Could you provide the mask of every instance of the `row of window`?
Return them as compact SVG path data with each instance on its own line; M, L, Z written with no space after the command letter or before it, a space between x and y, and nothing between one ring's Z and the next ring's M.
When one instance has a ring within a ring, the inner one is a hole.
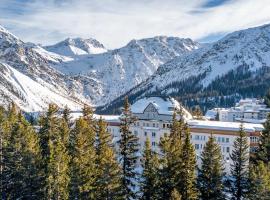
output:
M134 125L139 127L142 123L143 128L144 127L150 127L159 128L159 123L151 123L145 122L139 123L141 122L135 122L135 124ZM163 123L162 126L164 128L171 128L172 125L169 123Z
M230 147L222 147L222 152L224 153L227 152L225 153L230 153ZM198 150L203 149L204 145L202 144L195 144L195 149Z
M156 133L154 132L152 132L152 137L156 137ZM143 135L148 136L148 133L146 132L143 133L145 134Z
M230 139L229 138L221 137L215 137L216 141L220 143L229 143ZM191 138L195 140L205 141L206 140L206 136L200 135L194 135L192 136L191 134Z
M145 127L154 127L158 128L159 127L159 123L147 123L149 122L145 123L147 122L142 122L142 126ZM135 124L134 125L139 127L141 124L140 122L135 122Z
M250 142L253 143L258 143L259 141L259 137L253 136L250 137Z

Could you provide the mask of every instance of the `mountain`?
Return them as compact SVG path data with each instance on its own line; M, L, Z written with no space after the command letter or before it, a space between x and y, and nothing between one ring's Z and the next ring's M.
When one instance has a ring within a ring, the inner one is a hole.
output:
M0 92L2 96L1 103L6 105L12 101L16 102L23 110L29 112L40 111L47 107L49 103L55 103L62 107L66 104L72 109L76 110L84 103L90 104L94 106L99 105L103 105L113 100L150 77L157 69L162 64L178 56L182 56L200 47L201 45L189 39L162 36L138 40L133 40L125 46L121 48L107 51L101 43L94 39L69 38L52 46L43 47L32 43L25 43L2 27L0 27L0 63L1 67L0 80Z
M226 104L226 99L233 97L232 103L234 103L234 98L263 96L270 85L270 24L263 26L252 28L231 33L218 41L194 51L187 55L175 58L160 66L156 72L148 79L124 95L129 95L132 100L148 95L158 94L159 95L168 95L176 97L188 106L198 104L203 107L207 106L210 107L215 105ZM123 97L121 97L105 107L109 111L121 104Z
M78 55L91 54L96 54L103 53L107 51L105 47L98 41L94 39L90 38L91 39L73 38L67 38L67 39L58 43L54 45L43 47L47 50L51 52L57 53L57 54L65 56L69 56L73 57Z
M189 39L183 39L175 37L171 37L159 36L160 37L149 38L138 40L133 40L123 47L118 49L112 50L99 54L91 54L77 55L77 57L69 61L60 62L53 65L55 69L81 82L81 88L76 88L88 98L89 98L94 105L103 105L115 99L148 78L155 73L159 66L178 56L182 56L200 47L200 44Z
M85 98L70 88L76 88L76 81L69 78L51 67L51 64L69 60L70 58L48 52L39 46L29 43L25 43L2 27L0 25L0 67L1 71L0 76L0 90L1 98L0 103L6 105L12 101L14 101L21 108L25 111L31 112L44 110L48 105L48 103L55 103L62 107L66 105L75 110L82 106L83 102L87 102Z

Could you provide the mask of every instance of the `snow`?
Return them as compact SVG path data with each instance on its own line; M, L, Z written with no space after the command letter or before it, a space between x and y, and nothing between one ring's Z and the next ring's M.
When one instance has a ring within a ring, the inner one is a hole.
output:
M94 39L90 38L91 39L73 38L67 38L67 39L54 45L45 47L47 50L58 54L61 55L71 57L75 57L80 55L93 54L98 54L103 53L107 51L103 45L101 43Z
M231 122L215 121L211 121L193 120L189 120L188 123L191 128L204 128L216 130L223 130L234 131L238 131L241 123L237 122ZM262 124L255 124L247 123L243 123L244 129L245 131L250 132L258 131L262 131L264 128Z
M84 95L91 97L92 103L98 106L103 105L110 102L145 80L155 73L159 66L164 63L177 56L181 56L199 47L199 44L189 39L183 39L171 37L160 36L158 37L150 38L139 40L133 40L125 46L121 48L105 52L106 53L77 55L73 60L56 63L53 67L64 74L76 77L79 76L81 81ZM46 47L47 50L54 51L51 47ZM55 45L58 49L59 44Z
M176 90L179 89L170 84L177 82L184 81L191 77L196 77L205 73L206 76L200 81L198 81L197 86L201 85L205 88L214 80L219 76L227 74L230 70L234 70L241 66L248 66L250 71L254 72L270 63L270 58L269 54L270 50L270 25L263 26L235 32L212 44L204 45L200 48L180 57L177 57L166 63L160 66L155 74L145 82L134 89L131 93L133 93L147 89L148 92L162 91L162 94L169 95Z
M0 89L10 95L18 106L27 112L31 112L42 111L47 108L49 103L55 103L61 107L63 107L66 105L73 110L77 110L81 109L82 105L64 97L52 91L33 80L7 64L2 64L7 68L7 72L4 76L10 84L14 87L13 90L16 90L19 94L20 98L17 97L10 93L6 88L1 85Z
M97 120L101 118L107 122L120 122L120 115L101 115L95 114L94 113L93 118ZM71 117L74 121L75 120L79 118L82 117L82 112L80 111L78 112L71 112Z
M208 119L215 119L217 115L217 110L208 110L205 115L205 118Z
M143 113L147 106L150 104L154 105L154 106L157 110L159 114L166 115L173 115L174 109L180 109L180 105L179 102L172 98L153 97L145 97L135 102L131 107L131 111L134 113ZM192 115L184 108L182 108L186 118L188 119L192 119Z

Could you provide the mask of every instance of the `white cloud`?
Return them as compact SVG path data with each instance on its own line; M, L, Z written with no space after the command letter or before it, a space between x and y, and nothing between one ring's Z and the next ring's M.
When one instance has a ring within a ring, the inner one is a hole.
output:
M161 0L89 0L49 0L45 1L37 0L22 4L16 6L24 6L27 8L23 14L6 16L0 12L1 23L9 27L20 37L24 40L47 44L55 42L66 37L75 37L75 36L96 38L110 48L120 47L124 45L133 38L137 39L159 35L164 35L184 37L189 37L193 39L199 39L209 35L224 32L229 32L270 22L270 5L268 0L233 0L217 7L207 8L201 7L207 0L169 0L165 1Z

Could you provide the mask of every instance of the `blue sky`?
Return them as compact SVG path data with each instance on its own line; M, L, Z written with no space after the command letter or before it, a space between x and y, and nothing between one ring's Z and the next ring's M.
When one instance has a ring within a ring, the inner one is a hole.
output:
M190 38L203 42L209 42L217 40L226 34L233 31L264 24L270 22L270 16L269 12L270 8L269 0L165 0L75 0L0 0L0 24L26 42L30 41L47 45L54 43L69 37L95 38L109 48L115 48L123 46L132 39L137 39L159 35L163 35Z

